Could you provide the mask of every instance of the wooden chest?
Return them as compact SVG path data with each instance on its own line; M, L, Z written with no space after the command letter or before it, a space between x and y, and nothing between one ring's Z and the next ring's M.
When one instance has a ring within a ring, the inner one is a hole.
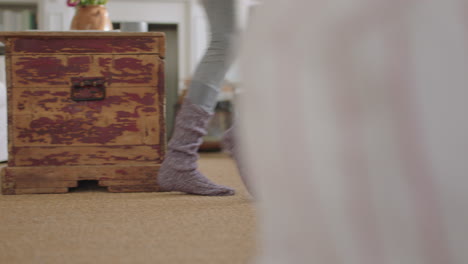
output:
M6 49L6 59L8 104L9 164L2 172L2 194L65 193L72 187L76 187L80 180L94 180L112 192L157 191L156 179L158 170L165 153L165 132L164 67L165 39L163 33L77 32L2 32L0 38Z

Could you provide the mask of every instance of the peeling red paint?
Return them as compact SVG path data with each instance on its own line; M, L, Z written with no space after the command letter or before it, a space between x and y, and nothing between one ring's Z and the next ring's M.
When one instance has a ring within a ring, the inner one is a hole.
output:
M129 98L129 100L140 103L140 104L145 105L154 105L155 101L154 94L150 93L144 93L146 94L142 97L141 98L138 94L126 93L125 92L125 96Z
M155 108L149 107L145 107L147 108L143 108L142 111L145 112L149 113L153 112L157 112L157 109Z
M94 115L96 112L91 111L87 111L85 115L86 115L86 118L91 119L95 118L94 117Z
M114 40L115 48L116 46L115 52L120 52L124 53L127 52L144 51L149 52L153 50L154 48L152 47L156 42L154 38L135 38L131 39L116 39Z
M6 170L4 175L4 179L8 182L14 181L14 174L12 173L8 170Z
M109 64L110 66L112 62L112 58L99 58L98 62L100 67L109 67Z
M70 104L61 108L61 111L65 113L68 113L73 115L81 112L85 110L84 109L82 106L75 104Z
M105 154L94 156L93 151L82 152L81 148L65 147L43 147L37 148L23 147L19 147L17 151L21 152L21 157L16 157L10 160L17 162L17 166L23 166L27 167L32 166L62 166L85 165L114 165L132 163L131 164L153 162L163 162L160 158L155 155L138 155L140 147L146 150L148 146L142 145L134 146L108 146L96 147L103 150ZM132 149L128 152L125 152L124 149ZM122 168L115 168L117 169L126 170ZM108 172L112 174L114 171Z
M106 148L113 149L132 149L133 146L126 145L124 146L106 146Z
M122 136L125 131L137 131L136 122L130 122L123 124L112 124L106 127L98 127L92 123L98 119L88 119L78 118L66 120L62 117L55 120L49 118L43 117L30 122L31 132L26 129L18 129L19 133L18 138L29 137L29 142L36 142L37 138L33 136L33 134L51 136L51 144L65 144L69 145L77 142L88 143L93 143L104 144L115 141L117 137Z
M90 123L85 120L78 118L76 119L66 120L62 117L58 117L56 120L46 117L41 117L30 122L29 129L17 127L18 134L17 138L27 138L29 143L37 142L41 139L43 139L39 136L45 136L51 138L51 144L72 144L74 138L82 137L86 135L82 128L83 124Z
M138 37L136 38L129 38L123 39L115 38L111 39L107 38L45 38L21 38L17 39L13 42L14 46L14 52L39 53L92 53L96 52L100 53L127 52L153 52L157 51L156 40L152 37Z
M14 79L20 86L31 86L35 84L44 86L48 85L57 86L71 85L70 78L81 76L85 76L91 72L95 72L97 67L99 68L99 75L106 80L108 85L116 84L119 86L137 84L152 84L156 79L161 77L155 75L154 71L157 67L156 62L160 62L156 56L149 56L136 57L127 56L113 59L110 57L87 55L85 56L67 56L61 57L33 56L20 56L15 59L13 68L15 72ZM154 63L147 63L148 58L154 58Z
M58 101L58 98L51 98L49 99L45 99L37 102L40 104L49 103L54 103Z
M57 116L57 118L53 119L46 117L41 117L30 122L29 129L17 127L18 135L18 139L26 139L27 142L31 143L44 141L44 137L50 138L50 144L63 144L70 145L78 142L90 144L92 143L103 144L113 142L127 131L132 132L138 132L136 121L131 121L119 124L111 124L105 127L99 127L94 125L98 118L87 119L79 118L65 119L61 116Z
M37 106L41 107L45 110L48 111L52 108L46 106L46 103L54 103L58 101L58 98L48 98L50 99L46 99L39 101L38 100Z
M54 95L52 96L57 96L62 97L69 96L69 92L54 92L50 94Z
M86 106L98 112L101 112L103 107L110 107L113 105L119 105L129 102L120 96L109 96L104 99L106 100L96 101L91 101L85 102L87 101L81 102L86 104Z
M101 160L110 161L110 157L106 157L100 156L93 154L89 155L86 156L91 159L96 159Z
M141 156L132 157L131 160L129 157L123 156L112 156L113 159L119 161L136 160L147 160L143 158L145 157Z
M32 83L47 85L69 85L69 80L65 77L70 76L78 76L89 71L91 61L89 56L73 57L67 57L66 65L63 64L63 61L55 57L30 57L22 56L24 57L19 57L15 65L15 77L18 81L18 83L25 85Z
M155 64L153 63L143 64L142 60L137 58L129 57L121 58L113 60L113 65L112 82L115 83L138 84L145 83L149 83L154 77L154 73Z
M89 135L78 140L81 142L86 143L93 143L104 144L109 143L115 141L116 137L122 136L125 131L139 131L136 127L136 122L126 124L113 124L107 127L94 127L88 130Z
M112 47L107 39L88 39L52 38L43 38L45 39L35 38L31 39L25 38L21 38L14 41L14 52L41 53L67 53L65 52L74 53L97 52L109 52L109 53L113 51Z
M91 56L80 56L78 57L69 57L68 62L68 64L76 64L83 65L90 64L92 61Z
M39 91L35 91L27 90L22 92L21 95L22 98L27 98L34 97L43 96L50 93L49 91L42 91L44 90Z
M160 101L161 113L159 117L159 126L162 130L162 133L160 133L160 141L158 141L162 144L157 147L159 148L157 151L161 160L164 160L166 152L166 144L167 146L166 137L166 129L165 131L166 125L165 118L163 113L165 113L165 105L164 101ZM165 63L163 60L159 59L158 58L159 62L158 78L157 91L160 98L165 98Z
M115 173L124 175L128 175L128 172L122 169L118 169L120 170L116 170Z
M142 97L137 94L129 93L125 93L121 96L107 96L104 100L96 101L87 101L75 102L68 99L69 93L64 93L67 95L67 99L61 102L67 102L67 105L63 106L60 110L66 113L75 114L87 110L86 115L87 118L93 118L94 115L102 112L104 107L108 107L110 108L117 105L122 105L133 101L139 104L146 105L153 105L155 101L154 97L155 95L151 93L147 93ZM133 114L124 114L127 112L121 111L117 111L117 118L128 117L139 117L139 115L135 113ZM141 110L147 112L157 112L157 109L152 107L146 107ZM133 110L135 111L142 107L138 106Z
M165 156L166 149L165 138L163 138L163 141L159 141L162 143L158 145L151 145L151 148L156 151L157 154L158 152L158 161L162 162L164 160ZM159 133L162 134L164 135L164 133Z
M138 118L139 116L139 115L136 109L134 113L133 113L122 111L117 111L116 114L117 114L116 119L119 122L121 122L129 119L124 119L127 118Z
M61 153L47 155L39 159L28 158L27 160L29 164L29 166L60 166L67 165L71 163L77 163L81 155L77 154L72 154L68 152L63 152Z

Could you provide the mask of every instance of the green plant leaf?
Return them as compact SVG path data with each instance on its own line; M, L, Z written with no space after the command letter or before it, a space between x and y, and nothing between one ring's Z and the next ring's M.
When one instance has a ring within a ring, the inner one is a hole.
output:
M81 0L80 5L103 5L107 4L108 0Z

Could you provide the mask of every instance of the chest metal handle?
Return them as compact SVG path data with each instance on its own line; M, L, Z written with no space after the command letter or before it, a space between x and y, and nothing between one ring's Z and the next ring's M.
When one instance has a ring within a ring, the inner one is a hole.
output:
M75 101L90 101L103 100L106 95L105 79L101 77L77 77L71 79L72 86L71 89L71 99Z

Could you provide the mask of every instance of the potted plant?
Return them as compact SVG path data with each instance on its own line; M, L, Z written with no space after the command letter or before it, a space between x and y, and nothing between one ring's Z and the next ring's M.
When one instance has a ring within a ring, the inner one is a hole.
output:
M68 6L75 7L76 11L71 24L71 30L103 30L107 31L113 29L112 24L109 17L108 12L105 6L108 0L67 0Z

